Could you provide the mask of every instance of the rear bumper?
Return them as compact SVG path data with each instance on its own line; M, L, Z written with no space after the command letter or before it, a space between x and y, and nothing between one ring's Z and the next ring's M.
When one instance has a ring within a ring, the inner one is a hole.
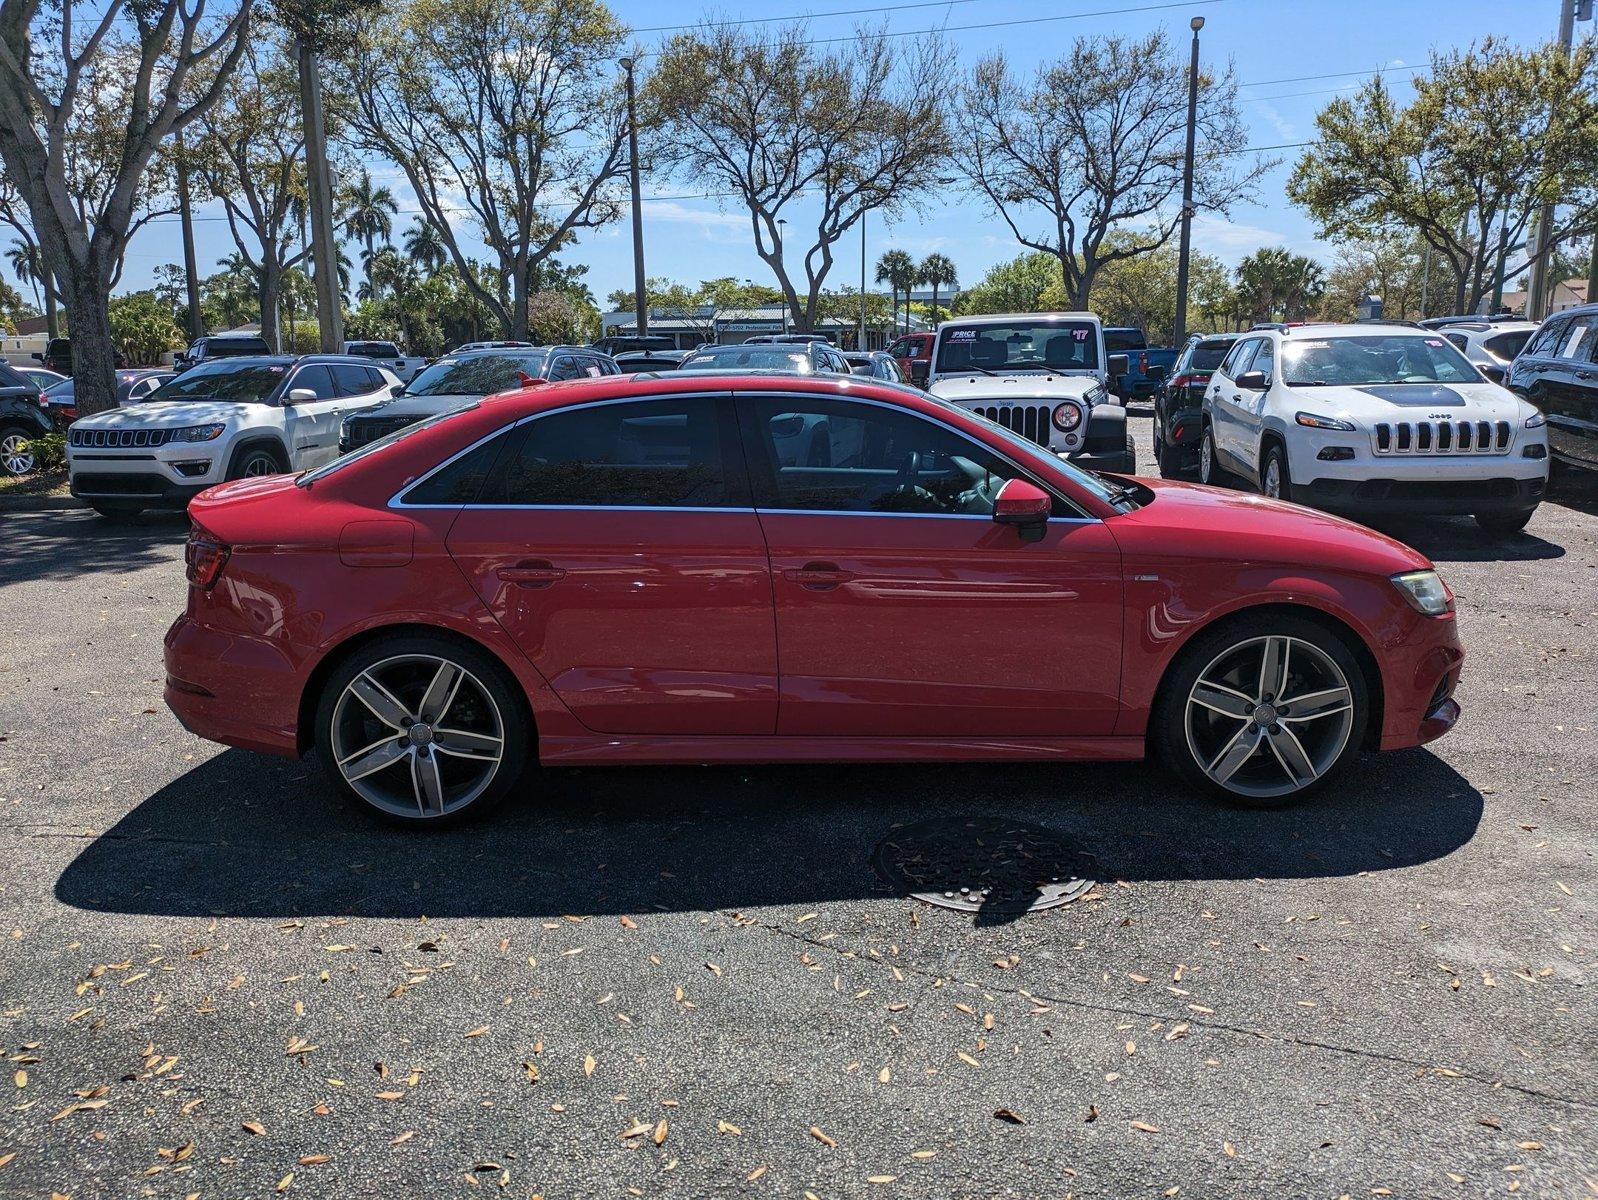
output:
M1381 478L1354 480L1319 478L1293 485L1293 500L1328 510L1353 513L1460 515L1532 511L1542 500L1547 486L1545 476L1530 478L1496 477L1492 478L1411 480Z
M275 646L261 639L209 629L185 615L173 622L164 639L165 686L162 698L184 728L198 737L236 747L285 756L298 756L297 727L300 675Z

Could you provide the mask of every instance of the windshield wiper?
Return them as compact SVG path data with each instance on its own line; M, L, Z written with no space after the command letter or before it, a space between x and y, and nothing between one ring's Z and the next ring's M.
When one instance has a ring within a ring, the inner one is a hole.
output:
M949 373L960 373L966 371L973 371L994 377L999 377L1000 373L975 364L968 364L960 368L951 370Z
M1117 503L1127 500L1135 500L1135 494L1133 489L1117 482L1102 471L1095 470L1091 473L1099 479L1101 483L1111 494L1110 498L1112 503Z

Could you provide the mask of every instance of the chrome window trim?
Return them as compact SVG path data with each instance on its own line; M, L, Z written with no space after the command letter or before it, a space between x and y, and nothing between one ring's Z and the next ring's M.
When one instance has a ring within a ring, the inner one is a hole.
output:
M713 400L778 397L793 400L828 399L867 404L923 419L967 441L973 440L969 434L937 418L902 406L867 397L808 392L709 392L687 391L646 396L627 396L564 405L528 415L480 437L419 476L404 483L388 500L385 507L391 510L458 510L469 508L496 511L523 510L576 511L725 512L762 513L790 515L874 517L904 517L992 521L992 516L973 514L913 513L878 513L855 510L787 509L753 506L703 507L535 504L406 504L401 497L450 465L499 436L544 417L583 408L674 400L684 397L708 397ZM1062 517L1050 516L1047 521L1077 524L1101 523L1102 519L1080 512L1079 506L1053 488L1044 487L1049 494L1079 512L1078 516ZM1031 482L1035 476L986 442L977 444L1015 469Z

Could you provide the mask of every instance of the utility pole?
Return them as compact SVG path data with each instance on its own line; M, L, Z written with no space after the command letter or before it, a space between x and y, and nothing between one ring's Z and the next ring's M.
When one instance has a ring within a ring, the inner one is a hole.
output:
M339 352L343 342L342 298L338 284L337 244L333 224L331 175L327 154L324 112L318 65L314 49L301 39L296 45L299 71L309 184L309 204L321 347L322 352Z
M648 313L643 239L634 70L635 60L626 56L619 61L626 72L626 86L629 150L629 166L635 286L635 320L637 337L647 334Z
M1199 32L1205 24L1205 17L1195 16L1189 21L1192 32L1188 93L1186 140L1183 180L1183 202L1180 217L1181 222L1174 322L1172 343L1179 351L1186 340L1186 324L1188 297L1191 226L1193 214L1193 180L1196 128L1197 83L1199 62Z
M203 337L204 329L200 303L189 184L189 172L182 130L176 134L176 178L180 210L180 220L188 312L190 341Z
M861 219L861 260L859 338L858 349L863 352L867 350L866 279L867 265L866 228L867 216L862 212Z
M1595 230L1589 260L1587 280L1586 299L1588 303L1598 302L1598 230ZM1586 22L1594 19L1594 0L1574 0L1574 21Z
M1551 280L1552 232L1554 226L1555 206L1551 203L1543 203L1538 209L1535 220L1536 235L1533 243L1533 256L1528 283L1526 315L1528 319L1540 321L1547 316L1553 289L1558 281ZM1559 0L1560 9L1558 31L1559 43L1568 57L1572 46L1577 6L1582 6L1590 19L1592 5L1586 0Z

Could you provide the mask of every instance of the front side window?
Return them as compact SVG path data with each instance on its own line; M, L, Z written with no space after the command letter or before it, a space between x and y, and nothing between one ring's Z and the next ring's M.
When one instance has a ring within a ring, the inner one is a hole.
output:
M289 366L283 363L251 364L222 360L197 366L166 382L150 398L152 402L214 400L241 403L267 403L280 385Z
M1235 342L1218 370L1230 379L1234 379L1247 368L1244 364L1252 357L1260 339L1250 338Z
M940 374L967 371L979 373L1012 372L1020 370L1097 370L1099 365L1097 328L1092 322L1018 318L1009 324L951 325L944 328L938 343L936 371Z
M916 513L940 515L991 515L998 489L1021 472L979 443L916 415L888 407L821 398L775 397L740 400L739 416L746 424L759 504L774 509L862 513Z
M311 365L300 369L290 381L288 390L292 392L298 390L307 389L313 392L315 400L319 401L335 399L339 394L329 368L322 365Z
M577 359L571 356L560 356L554 362L549 375L550 381L563 381L583 378L586 374L581 368Z
M597 507L726 507L748 503L741 488L729 481L724 461L729 440L716 398L695 396L624 404L598 404L553 412L523 424L478 498L479 504Z
M1274 382L1275 374L1275 351L1274 344L1268 339L1263 339L1248 369L1253 372L1261 372L1265 377L1267 384Z
M1369 335L1283 342L1283 381L1292 386L1339 385L1347 386L1390 385L1413 383L1480 383L1480 373L1443 337L1438 335L1375 334Z

